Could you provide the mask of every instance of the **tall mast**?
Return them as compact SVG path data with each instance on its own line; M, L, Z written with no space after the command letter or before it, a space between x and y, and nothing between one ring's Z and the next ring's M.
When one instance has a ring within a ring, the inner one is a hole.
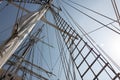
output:
M0 46L0 56L1 54L0 59L0 68L2 68L2 67L6 62L12 55L20 45L22 42L33 29L35 26L37 22L38 21L39 21L46 12L50 6L49 5L47 2L45 5L43 5L41 10L34 12L29 13L22 17L21 19L22 19L19 25L16 23L15 24L14 28L13 33L7 41Z
M49 80L47 78L37 73L37 71L28 68L23 65L22 66L22 62L25 62L25 64L33 65L31 66L38 69L36 70L41 70L48 74L52 74L52 73L37 65L28 61L29 60L24 59L33 45L33 44L39 40L38 37L35 39L39 32L39 29L38 32L35 36L31 36L30 41L28 44L28 46L23 49L23 52L21 56L19 55L14 54L14 53L19 47L25 39L33 29L34 28L37 21L41 20L46 23L50 25L59 31L57 37L59 36L59 40L60 38L63 43L59 43L58 46L60 45L61 50L60 54L60 56L63 51L64 53L64 49L63 45L65 45L66 51L67 49L66 53L69 53L70 58L72 67L67 64L67 60L63 60L63 62L62 63L62 58L61 59L62 64L65 72L64 72L66 76L66 80L74 80L78 79L83 80L88 80L89 78L92 80L104 80L106 76L107 80L120 80L120 75L119 71L116 71L109 61L101 54L99 50L93 48L76 32L72 26L73 25L70 25L63 19L59 13L57 13L53 7L54 7L56 6L51 6L50 4L52 0L20 0L9 0L10 2L14 1L15 2L32 3L38 4L42 4L42 8L37 11L33 12L29 12L29 11L19 6L19 9L20 8L28 13L29 14L27 14L21 18L20 17L21 21L18 25L18 23L15 23L15 24L12 35L10 37L6 42L1 45L0 50L0 55L1 53L0 60L0 68L2 68L4 64L6 64L12 66L12 69L10 69L10 78L9 78L10 80L15 78L16 75L15 74L20 70L23 72L31 74L39 79L45 80ZM50 8L52 14L55 21L55 24L47 20L44 15L47 11ZM11 56L16 58L17 60L15 61L10 59ZM2 77L3 79L7 74L9 76L9 75L6 70L6 73L4 77L4 73ZM17 7L18 7L17 5L12 3L14 5ZM64 59L66 57L64 56L63 56ZM56 7L58 10L59 8ZM50 45L48 44L47 44L48 46Z
M39 74L33 70L29 68L31 68L31 67L41 71L48 75L48 74L53 75L52 72L50 72L43 68L37 65L32 62L31 62L28 60L26 58L31 55L35 53L32 53L31 51L35 43L36 43L40 40L39 39L38 37L41 32L44 25L42 27L37 30L38 31L33 34L29 35L29 39L26 39L28 40L23 43L23 44L25 47L24 48L22 47L17 51L17 55L16 53L12 55L11 59L8 60L6 64L7 65L10 67L8 69L4 69L3 67L2 72L0 72L0 79L4 80L3 79L7 80L5 79L12 80L10 79L14 80L12 79L18 80L25 79L21 76L25 76L24 73L27 73L33 75L39 79L48 80L46 77L46 76ZM19 71L22 71L22 74L20 75L19 76ZM27 66L25 64L29 65L29 67L25 67Z

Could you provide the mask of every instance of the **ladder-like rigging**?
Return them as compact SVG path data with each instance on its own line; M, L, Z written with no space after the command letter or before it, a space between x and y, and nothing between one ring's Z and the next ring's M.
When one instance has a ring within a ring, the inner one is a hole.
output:
M55 17L56 25L60 27L60 28L64 28L64 30L76 36L78 38L76 39L74 38L69 36L62 32L61 33L61 34L68 49L70 53L72 59L74 63L75 64L78 71L80 75L82 80L85 80L85 76L87 75L91 75L92 76L92 80L103 80L104 78L103 79L99 77L104 71L106 76L106 77L110 77L107 79L111 80L120 79L119 75L120 74L115 72L115 71L108 61L106 61L106 59L100 54L99 54L92 48L78 35L80 34L76 34L78 33L70 27L65 20L61 17L60 16L57 12L54 16ZM93 67L93 66L97 65L95 66L102 66L98 69L94 69L97 67ZM88 58L90 58L91 56L92 60ZM82 66L84 66L84 70L83 68ZM113 75L110 74L115 74Z
M27 74L27 73L36 77L39 79L45 80L49 80L49 79L45 77L48 76L54 75L55 74L33 63L26 59L30 54L29 54L35 43L36 43L40 40L37 36L39 35L42 30L42 28L40 28L34 35L28 35L31 33L35 26L38 21L40 20L50 25L58 31L61 35L69 53L70 57L72 61L75 66L74 68L78 71L72 76L78 75L76 74L78 73L80 77L80 80L88 80L86 79L95 80L106 80L104 79L111 80L120 80L120 73L114 69L110 63L110 62L105 59L102 54L100 54L85 41L65 20L61 17L59 13L56 12L51 4L53 0L2 0L4 1L8 1L9 3L14 2L18 2L35 4L39 4L42 6L39 10L34 12L30 12L26 10L23 7L22 9L28 13L22 17L20 23L17 23L16 21L13 32L9 39L3 43L0 47L0 69L1 67L0 75L0 79L3 80L25 80L25 78L24 78ZM49 10L50 10L52 14L55 21L55 24L50 22L45 18L45 13ZM46 75L46 76L42 75L38 73L33 69L36 69L40 71L43 71ZM24 42L25 40L28 36L29 36L28 42ZM19 52L18 53L14 52L18 49ZM23 47L19 49L22 43ZM4 65L10 66L8 67L4 67ZM102 74L106 76L104 76L102 78ZM22 53L19 51L20 49L22 52ZM30 66L26 66L26 64L28 65ZM32 67L32 68L30 67L31 65Z

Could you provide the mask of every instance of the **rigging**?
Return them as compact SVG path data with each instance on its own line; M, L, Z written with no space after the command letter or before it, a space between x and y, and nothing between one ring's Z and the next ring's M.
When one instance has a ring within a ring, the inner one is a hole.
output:
M87 16L91 19L99 23L112 31L120 35L120 32L117 31L111 28L103 23L92 17L85 13L73 6L66 2L62 0L64 3L78 11L83 14Z
M27 30L31 28L30 27L33 23L39 25L41 25L41 23L46 23L50 25L46 25L46 30L34 28L35 31L33 32L32 33L33 29L32 27L31 32L28 33L26 39L22 42L20 47L16 48L17 51L14 53L13 51L12 57L8 59L4 66L2 67L5 72L2 75L0 71L0 77L3 78L7 75L12 79L15 79L16 76L15 73L20 76L23 80L27 79L30 80L34 80L38 79L47 80L47 79L54 80L53 77L58 79L65 80L63 79L70 80L89 80L87 79L96 80L104 80L107 76L107 80L120 79L120 76L119 69L117 69L115 65L113 68L114 63L111 64L112 61L108 61L108 59L102 55L101 51L97 50L95 41L90 37L88 33L79 25L78 24L69 13L61 4L56 7L56 3L51 4L51 0L48 3L47 1L49 0L25 0L27 1L21 0L10 0L8 1L13 1L16 3L22 3L23 7L22 8L19 4L18 10L22 9L22 13L18 12L18 15L21 14L19 19L21 19L19 23L23 23L24 24L20 24L16 27L13 28L15 28L14 32L18 32L17 34L18 39L20 37L18 34L22 34L23 31L28 32ZM28 13L24 16L22 15L26 12L25 9L27 10L25 7L27 3L41 5L40 7L44 7L44 10L43 8L36 11L27 12ZM81 13L95 21L103 25L103 27L108 27L110 26L107 26L112 24L110 23L106 25L99 21L97 19L90 16L86 13L86 14L82 11L80 11ZM80 30L83 35L85 35L86 39L84 40L84 37L82 38L76 29L76 27L79 27L79 32ZM71 19L67 22L65 18L65 15L62 16L62 11L69 16L67 19ZM90 9L90 11L94 12L102 16L112 20L112 19L106 16L96 12ZM38 34L35 38L36 30L37 30L42 34ZM47 27L52 25L52 30L48 30L48 28L50 29L51 27ZM58 9L62 9L61 13L60 11L59 13ZM44 3L45 3L47 2L47 5L45 7ZM17 19L16 23L20 20L16 17ZM94 43L92 47L90 43ZM40 23L38 24L37 23L40 19ZM85 40L88 39L88 44ZM49 33L53 34L49 37L47 36L51 35ZM5 47L9 49L9 46ZM74 8L79 11L76 7ZM21 40L24 36L20 38ZM52 49L55 51L50 51ZM54 19L49 19L49 18L53 18ZM41 42L42 43L37 43L37 42ZM53 49L53 45L55 45L54 47ZM105 78L104 76L100 75L105 75ZM114 27L114 23L113 26L111 27ZM12 35L14 35L16 38L15 34ZM56 37L52 37L55 36L56 34ZM20 17L23 16L23 18ZM113 22L115 22L114 19ZM51 41L52 43L49 42ZM54 55L52 56L49 55ZM97 69L96 67L97 64Z
M86 38L101 55L101 52L100 51L102 51L102 53L120 70L120 67L116 63L115 61L113 61L113 59L92 39L93 38L88 35L88 33L85 32L85 30L70 16L70 14L67 12L67 10L62 6L65 11L77 27ZM103 27L98 28L99 29ZM87 34L85 35L85 34ZM95 46L95 45L97 45ZM97 49L97 48L99 48ZM98 49L100 49L98 50ZM101 50L99 51L99 50ZM104 27L104 26L103 26ZM97 29L96 29L97 30ZM96 47L97 46L97 47Z

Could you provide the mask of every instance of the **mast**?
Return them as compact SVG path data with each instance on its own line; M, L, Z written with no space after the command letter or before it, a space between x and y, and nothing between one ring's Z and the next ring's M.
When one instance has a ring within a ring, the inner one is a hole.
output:
M48 75L55 75L51 72L50 72L43 68L38 65L37 65L32 62L28 61L30 60L25 59L30 55L34 54L35 53L31 53L31 49L33 48L34 44L38 42L39 41L41 40L38 38L38 36L41 32L44 25L42 27L37 30L38 31L33 34L29 35L29 39L23 43L23 46L25 46L25 47L21 47L16 53L12 55L11 59L10 59L6 62L6 66L7 65L10 67L5 70L3 68L3 71L0 71L0 79L5 80L3 79L7 80L5 79L10 80L15 80L13 79L17 80L21 80L25 79L22 77L26 75L23 73L27 73L32 75L38 78L39 79L48 80L45 75L38 74L38 73L31 69L29 68L31 67L33 68L41 71ZM25 64L29 65L27 68L25 65ZM21 70L22 74L21 75L19 74Z
M19 19L22 19L20 24L18 26L18 22L17 24L16 22L14 28L13 33L7 41L0 46L0 56L1 54L0 59L0 68L2 68L2 67L6 62L12 55L20 45L22 42L31 31L32 31L35 26L36 22L39 21L46 12L50 6L49 5L47 2L45 5L43 5L42 9L38 11L29 13L24 16L21 18Z
M50 25L54 28L60 33L59 36L61 37L64 44L67 49L70 56L70 60L72 61L72 70L68 63L66 62L68 61L63 60L62 65L63 65L66 77L66 80L76 80L79 78L76 78L79 75L80 78L78 79L83 80L89 80L87 79L96 80L103 80L105 79L104 76L100 77L102 76L100 75L105 75L105 78L106 76L108 80L116 80L116 79L120 80L120 73L114 69L108 60L104 59L106 58L96 50L89 45L77 32L73 27L69 25L59 13L57 13L53 7L60 9L58 8L50 5L52 1L53 0L20 0L10 0L8 1L17 7L20 7L12 3L12 1L15 2L19 2L37 4L41 4L42 6L42 8L37 11L33 12L31 12L28 10L21 7L19 8L27 12L29 14L27 14L21 18L21 22L19 23L16 22L14 27L13 32L9 39L4 43L1 45L0 50L1 57L0 58L0 68L2 68L4 64L6 64L10 66L5 72L4 71L1 78L3 79L7 77L9 77L10 80L15 79L16 79L16 73L17 75L19 71L22 71L23 75L23 76L27 75L23 73L26 73L31 74L39 79L46 80L48 80L48 78L45 78L47 77L40 74L39 74L33 69L33 70L29 68L29 66L32 66L32 68L37 68L37 70L41 70L47 74L50 75L55 75L51 72L50 72L43 68L25 59L26 55L28 55L29 52L33 45L38 41L40 41L50 46L50 45L42 41L37 36L40 32L42 29L40 28L36 34L31 36L30 37L29 42L28 42L26 47L24 47L23 51L20 56L13 53L19 48L19 47L23 42L27 36L28 36L35 26L36 22L40 20ZM49 9L50 9L52 14L55 21L55 24L50 22L46 19L44 15L48 10ZM29 65L27 68L25 65L21 65L25 63L25 64L29 64ZM63 51L64 51L63 47L60 49ZM11 57L14 58L16 59L14 60L12 60ZM61 44L62 46L63 46L63 44ZM63 59L63 58L64 57L60 58Z

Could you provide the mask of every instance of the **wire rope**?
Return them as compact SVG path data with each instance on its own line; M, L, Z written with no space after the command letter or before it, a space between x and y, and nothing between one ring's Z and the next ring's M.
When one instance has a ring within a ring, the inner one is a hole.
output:
M89 32L85 34L81 35L81 37L87 35L96 31L100 29L105 27L106 26L102 26L98 28L96 28L96 29ZM68 12L66 12L66 9L62 6L64 5L61 5L67 14L71 19L70 13L69 15ZM110 25L111 23L115 23L113 22L110 23L106 25ZM73 26L70 21L69 21L72 26ZM66 15L65 13L64 13L63 11L64 15ZM67 19L69 20L68 17ZM67 16L65 16L65 17L66 17Z
M108 19L114 21L112 22L117 22L117 21L109 17L98 12L91 9L80 4L74 2L70 0L68 0L74 4L78 5L79 6L92 12L104 17Z
M103 28L105 28L105 26L100 26L102 27L99 27L91 31L86 33L87 34L80 35L83 36L88 35L99 30ZM115 22L111 22L105 25L109 26L107 25L113 25L111 24ZM113 27L120 31L119 29L114 26Z
M111 28L103 23L92 17L85 13L73 6L66 2L62 0L64 3L73 8L81 13L85 15L91 19L106 27L107 28L120 35L120 32L117 31Z
M116 29L120 31L120 29L116 27L116 26L111 23L112 26Z
M52 72L53 65L52 60L50 47L48 47L50 59L51 70ZM47 37L47 41L49 45L50 43L48 30L48 27L46 23L46 27Z
M62 78L61 77L62 71L62 62L60 60L58 70L58 79Z
M66 60L62 57L63 56L63 52L65 52L63 51L63 48L61 49L61 47L60 47L62 43L61 42L58 42L59 41L61 40L59 39L60 37L58 38L58 36L56 35L56 38L57 38L57 44L58 44L58 48L59 50L58 50L60 54L60 59L62 63L63 71L64 71L65 76L66 80L70 80L69 76L67 75L67 64L66 64ZM54 15L53 15L54 16ZM57 32L57 31L56 32ZM57 33L56 33L57 34Z
M34 52L35 54L34 50L35 46L34 48L34 43L33 46L30 56L31 54L31 62L33 65L34 61L35 55ZM30 70L34 71L32 70L34 70L32 65ZM32 80L33 78L31 73L31 78L30 79Z
M64 51L64 47L60 37L60 35L56 30L56 35L58 38L56 39L60 41L57 41L58 46L59 44L60 53L62 58L60 59L62 59L64 63L63 63L66 69L65 73L66 71L66 75L69 80L72 79L73 80L74 79L72 75L72 73L70 69L70 65L69 62L72 63L66 59L68 58L67 57L65 52L66 52L68 51ZM71 57L70 59L71 55L69 58L70 61ZM72 70L73 70L73 69L72 68ZM70 79L70 77L71 77L71 78Z
M24 11L23 9L20 16L20 19L19 24L21 22ZM27 3L23 3L23 8L25 8L26 4ZM19 7L20 7L20 6L19 5Z
M14 25L18 25L18 19L20 11L20 7L22 3L21 1L19 4L19 6L17 12L16 18L15 21L16 24Z
M87 39L93 46L101 54L101 52L94 46L94 44L99 48L104 54L114 64L114 66L116 66L116 68L120 71L120 68L112 58L89 35L87 35L89 38L86 37L85 35L86 38L87 38ZM87 34L85 31L82 27L78 25L78 23L73 20L73 18L69 15L68 11L67 13L73 22L75 23L76 26L78 26L79 30L83 33L83 36L84 34ZM104 56L102 55L105 60ZM92 40L89 40L89 38ZM91 42L91 41L93 41ZM92 42L94 42L92 43ZM93 44L93 43L95 43ZM65 9L65 8L64 8ZM66 11L66 10L65 11Z
M66 79L66 80L70 80L70 78L68 77L66 69L67 69L66 64L66 62L63 57L63 51L61 47L60 49L60 42L58 42L58 41L59 40L61 40L57 38L58 40L57 40L58 45L59 49L59 51L61 59L64 72Z
M37 44L37 48L41 55L41 56L43 59L49 70L50 70L50 68L45 58L44 57L42 52L41 51L41 50Z
M118 10L117 5L115 0L111 0L112 5L114 9L115 14L117 18L117 21L120 27L120 20L119 22L120 18L120 15Z
M68 1L73 2L71 3L75 4L83 8L95 13L109 19L113 21L114 22L112 22L106 25L110 25L111 24L112 25L112 23L117 22L117 21L111 18L100 13L91 9L80 4L74 2L70 0ZM103 25L102 27L100 27L92 31L88 32L88 34L96 31L104 27ZM118 27L113 26L115 28L120 31L120 29L116 28Z

